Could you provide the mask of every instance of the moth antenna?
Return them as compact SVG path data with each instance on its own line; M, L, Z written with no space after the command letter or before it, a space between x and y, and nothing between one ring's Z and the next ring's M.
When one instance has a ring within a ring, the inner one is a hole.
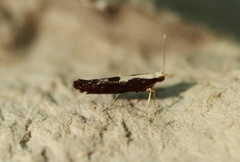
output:
M167 36L165 33L163 36L163 56L162 69L162 73L164 73L165 67L165 56L166 42Z

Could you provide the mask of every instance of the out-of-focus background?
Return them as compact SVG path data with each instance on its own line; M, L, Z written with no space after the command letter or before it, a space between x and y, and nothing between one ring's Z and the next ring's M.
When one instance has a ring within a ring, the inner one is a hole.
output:
M207 1L137 0L57 0L53 1L43 0L0 0L0 161L155 161L239 161L240 137L240 104L239 100L240 82L240 50L239 46L240 24L237 17L240 13L240 1L236 0ZM80 93L72 87L72 82L79 78L97 78L160 71L162 67L163 51L163 34L167 35L165 72L169 75L164 82L155 85L157 107L151 106L151 119L147 114L147 93L130 93L121 95L120 98L106 114L101 111L112 102L114 95L88 95Z
M206 26L211 27L212 30L228 34L237 39L239 39L240 34L239 31L240 24L237 20L237 16L239 15L239 10L240 2L237 0L225 1L227 0L216 1L218 0L208 1L203 1L193 2L186 0L177 1L169 0L156 0L155 2L157 7L160 8L168 8L168 9L173 11L178 14L185 19L189 20L190 22L195 23L206 25Z

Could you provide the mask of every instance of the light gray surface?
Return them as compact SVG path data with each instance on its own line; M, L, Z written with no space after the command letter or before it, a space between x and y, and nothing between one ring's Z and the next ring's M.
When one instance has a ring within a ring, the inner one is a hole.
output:
M197 31L201 28L189 27L169 13L158 16L148 16L130 9L124 9L128 16L121 14L116 24L109 25L107 20L96 14L82 8L78 11L70 7L66 9L53 6L41 14L40 30L34 43L25 51L27 55L22 55L15 60L13 55L8 56L6 50L1 50L0 56L11 62L1 64L0 75L0 161L59 161L177 161L240 161L240 139L240 103L239 98L240 84L239 62L240 50L238 44L226 38L212 34L208 31ZM165 31L168 35L166 73L171 75L162 83L156 85L157 95L157 110L152 109L153 118L151 121L147 116L147 93L122 95L109 112L109 116L102 113L102 109L112 102L112 95L89 95L81 94L72 88L72 81L78 78L94 78L145 72L153 72L161 70L161 51L158 45L161 41L160 37ZM181 36L181 28L178 36L176 29L171 29L171 23L179 25L188 34L187 38ZM191 42L191 36L194 32L200 35L201 41L196 43ZM142 22L148 22L140 30L132 31L127 30L134 25L139 27ZM119 34L114 25L122 27ZM133 24L132 20L137 20ZM162 29L159 33L158 28Z

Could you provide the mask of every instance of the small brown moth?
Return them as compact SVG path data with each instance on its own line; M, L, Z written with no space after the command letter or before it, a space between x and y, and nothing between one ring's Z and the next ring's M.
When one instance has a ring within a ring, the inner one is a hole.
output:
M120 93L133 92L138 92L149 91L148 104L149 106L152 92L154 95L154 105L155 103L155 90L151 88L158 82L160 82L164 81L165 77L168 74L164 74L165 64L165 49L166 35L164 35L163 46L164 50L163 51L163 58L162 69L160 72L150 73L137 74L125 76L118 76L106 78L94 79L87 80L85 79L79 79L73 82L73 87L78 90L82 93L86 92L88 94L117 94L117 95L114 101L116 101Z

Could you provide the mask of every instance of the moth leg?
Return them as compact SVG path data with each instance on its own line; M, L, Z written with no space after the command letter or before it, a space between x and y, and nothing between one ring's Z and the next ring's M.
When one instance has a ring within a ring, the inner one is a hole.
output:
M112 107L119 97L120 94L117 94L114 99L112 103L107 107L102 110L103 112L108 110L111 106Z
M153 93L154 105L154 107L156 107L155 98L156 98L156 94L155 90L154 90L150 88L148 88L147 91L149 91L148 104L148 114L150 114L150 102L152 93Z
M114 99L114 102L116 102L119 97L120 94L117 94Z

